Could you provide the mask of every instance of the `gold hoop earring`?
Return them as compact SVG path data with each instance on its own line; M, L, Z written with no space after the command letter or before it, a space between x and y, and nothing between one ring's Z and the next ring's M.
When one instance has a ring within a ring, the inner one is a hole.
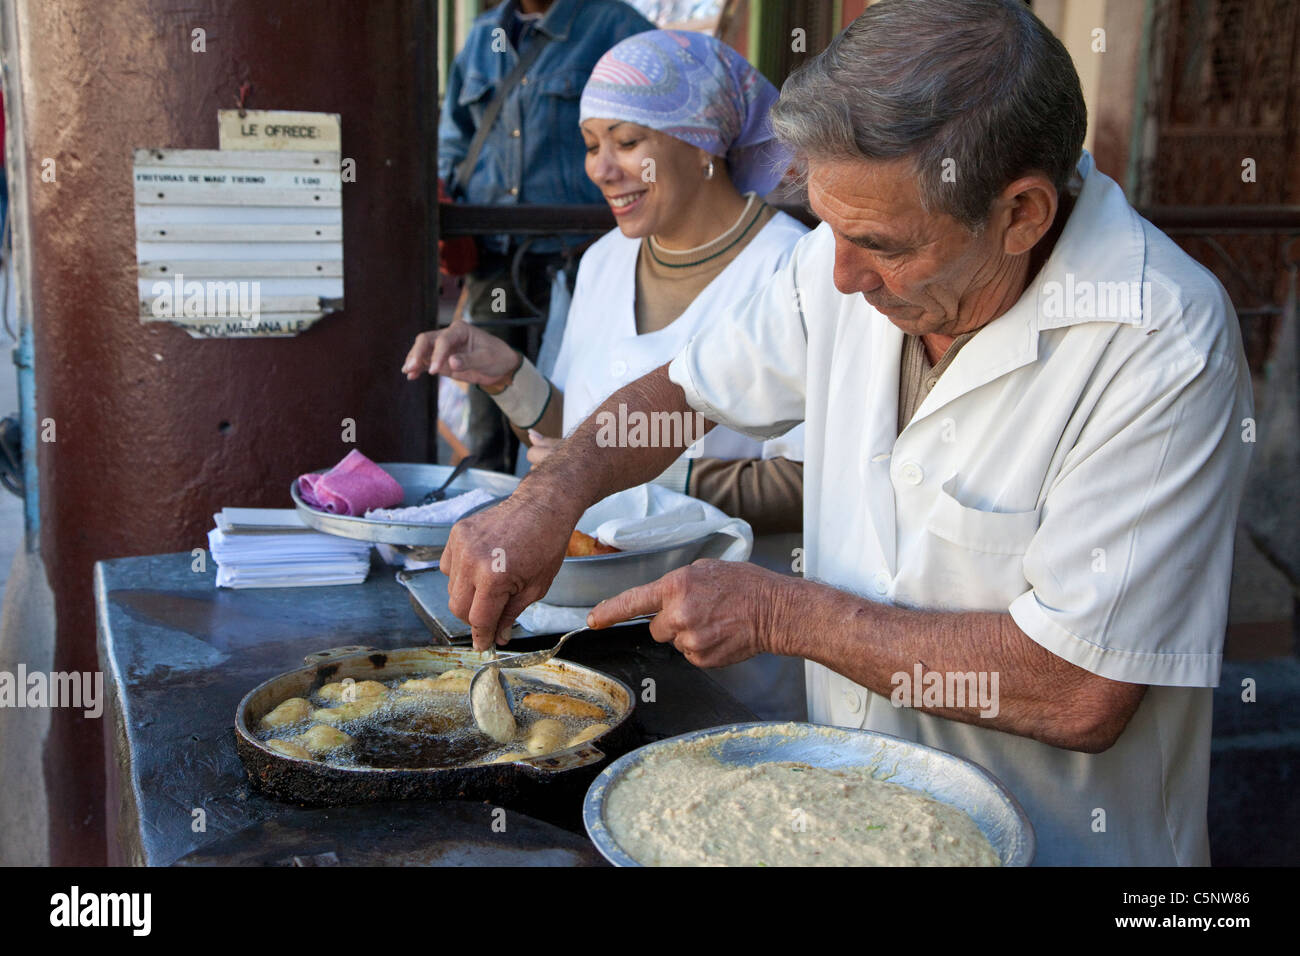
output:
M713 179L715 172L713 160L710 159L704 171L704 179L707 181Z

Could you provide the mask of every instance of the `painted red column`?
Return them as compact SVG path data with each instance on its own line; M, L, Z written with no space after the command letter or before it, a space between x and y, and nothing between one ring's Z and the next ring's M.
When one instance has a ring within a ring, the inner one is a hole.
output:
M431 460L433 447L430 388L405 382L398 366L436 296L428 261L427 170L433 162L435 24L424 21L430 6L402 0L149 0L16 0L22 110L30 233L37 420L52 422L55 441L39 443L40 548L57 606L56 671L96 670L92 566L98 559L203 548L213 512L224 506L289 506L288 485L300 471L332 464L354 446L376 460ZM137 316L131 151L136 147L217 148L217 110L232 107L246 82L249 108L341 113L343 157L356 160L356 181L343 183L346 312L328 317L297 338L278 340L195 340L176 327L141 324ZM56 709L45 758L54 863L96 863L105 859L102 723ZM355 420L356 445L343 443L343 419ZM205 52L193 51L193 30L203 29ZM53 160L54 182L41 180L46 159Z

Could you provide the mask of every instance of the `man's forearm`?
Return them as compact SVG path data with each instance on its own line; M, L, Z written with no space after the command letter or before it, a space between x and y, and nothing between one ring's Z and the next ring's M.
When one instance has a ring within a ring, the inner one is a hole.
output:
M668 376L666 364L617 391L566 440L525 478L520 490L540 489L551 500L564 500L578 513L610 494L655 479L684 452L686 445L650 440L650 426L640 430L646 441L623 441L611 423L633 420L638 412L648 422L655 413L677 414L685 424L695 413L686 402L684 392ZM683 427L670 433L696 440L703 436ZM714 424L706 422L705 431Z
M816 661L886 698L897 697L904 706L919 705L930 714L1024 736L1067 749L1098 753L1114 742L1141 701L1144 687L1102 679L1052 654L1025 635L1007 613L921 611L879 604L816 582L800 581L782 609L776 651ZM976 691L981 685L993 700L968 699L959 708L947 689ZM938 704L924 692L938 686L944 689ZM975 674L975 686L958 676ZM918 664L923 685L916 686Z

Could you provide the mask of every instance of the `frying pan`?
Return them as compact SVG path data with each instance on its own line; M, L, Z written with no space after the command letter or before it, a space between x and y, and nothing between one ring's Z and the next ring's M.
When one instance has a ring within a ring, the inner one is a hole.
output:
M514 797L537 799L576 792L580 795L605 757L604 747L626 749L631 730L627 719L634 708L634 695L625 683L593 669L558 659L528 670L528 676L593 697L611 712L610 729L584 745L551 755L521 759L511 763L420 768L416 769L339 766L282 755L270 749L254 732L262 717L288 697L310 697L322 684L347 679L387 682L399 678L428 677L456 667L475 668L487 659L485 654L464 648L426 646L383 651L354 645L308 654L303 667L275 676L252 689L239 703L235 717L236 749L254 787L275 798L309 806L330 806L397 799L458 797L499 801Z

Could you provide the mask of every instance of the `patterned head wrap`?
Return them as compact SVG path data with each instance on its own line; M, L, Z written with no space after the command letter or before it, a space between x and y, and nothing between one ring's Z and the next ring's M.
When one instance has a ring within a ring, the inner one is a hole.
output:
M774 138L767 114L779 95L777 89L732 48L708 35L684 31L656 30L636 34L618 43L599 59L582 93L579 121L594 117L633 122L669 135L726 160L731 178L741 194L752 190L761 196L773 190L791 164L793 154Z

